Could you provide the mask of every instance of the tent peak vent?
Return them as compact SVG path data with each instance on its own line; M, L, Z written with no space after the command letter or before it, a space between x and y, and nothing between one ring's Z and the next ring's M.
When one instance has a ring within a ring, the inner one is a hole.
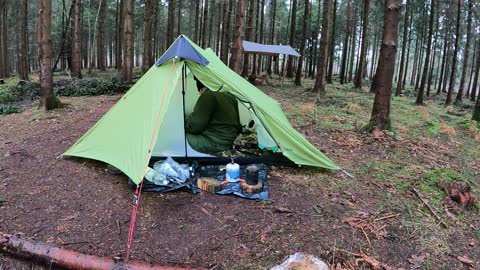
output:
M204 66L207 66L210 62L200 54L192 45L189 41L187 37L182 34L178 37L170 47L161 57L155 64L157 67L161 65L167 61L173 58L178 57L192 61Z

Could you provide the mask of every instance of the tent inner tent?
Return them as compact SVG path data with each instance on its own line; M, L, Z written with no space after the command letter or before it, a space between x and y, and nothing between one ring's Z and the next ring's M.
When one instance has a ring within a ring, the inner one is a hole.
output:
M237 98L241 123L245 125L253 120L259 147L281 153L296 164L312 166L335 170L341 169L291 127L279 104L226 66L211 49L204 50L181 34L167 51L117 103L85 134L69 149L63 155L88 158L103 161L118 168L137 184L142 181L151 157L211 157L211 155L196 151L189 146L185 136L184 121L185 115L191 113L199 96L194 79L194 76L212 91L228 91Z

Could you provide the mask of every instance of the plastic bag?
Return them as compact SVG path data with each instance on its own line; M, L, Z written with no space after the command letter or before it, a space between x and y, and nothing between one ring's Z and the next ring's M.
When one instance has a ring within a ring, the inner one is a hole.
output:
M147 172L145 175L145 179L157 185L168 185L170 182L165 175L164 175L149 167L148 166Z
M189 177L189 169L188 165L181 165L173 160L171 157L167 157L164 161L160 161L155 163L153 167L154 170L161 174L165 176L169 179L178 183L184 183Z

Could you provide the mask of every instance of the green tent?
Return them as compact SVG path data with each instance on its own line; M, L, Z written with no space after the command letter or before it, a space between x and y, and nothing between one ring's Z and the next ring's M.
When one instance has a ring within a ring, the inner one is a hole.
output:
M240 117L242 124L254 119L259 147L276 150L298 165L306 165L335 170L341 169L291 127L279 104L229 68L209 49L203 50L182 34L149 71L85 134L69 149L63 155L95 159L108 163L118 168L137 184L141 182L145 174L151 157L211 157L210 155L198 152L191 148L185 138L184 123L184 113L191 112L199 95L193 80L193 75L211 90L230 91L238 100Z

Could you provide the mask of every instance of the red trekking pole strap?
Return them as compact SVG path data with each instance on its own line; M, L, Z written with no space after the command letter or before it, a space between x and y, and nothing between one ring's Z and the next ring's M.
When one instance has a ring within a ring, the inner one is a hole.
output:
M128 236L127 244L126 261L128 261L130 256L131 247L136 220L137 212L140 200L140 197L143 184L143 180L137 187L135 193L133 203L133 207Z

